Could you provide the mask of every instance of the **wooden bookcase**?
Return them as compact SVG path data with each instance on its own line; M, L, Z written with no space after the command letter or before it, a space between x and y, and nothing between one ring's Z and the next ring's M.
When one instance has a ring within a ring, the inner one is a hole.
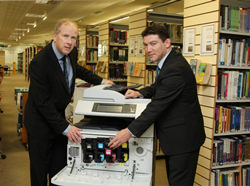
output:
M29 80L29 76L28 71L29 65L31 61L37 52L37 47L35 46L31 46L27 48L26 48L24 52L24 66L23 70L25 75L25 80Z
M232 0L203 0L199 1L191 0L192 1L184 0L184 28L195 28L195 52L194 56L185 56L188 61L194 58L200 61L212 64L212 71L208 85L198 85L198 94L203 116L206 135L206 140L203 146L201 147L195 179L195 185L214 185L213 181L214 179L213 175L215 170L219 170L221 172L227 170L231 171L232 170L238 172L239 176L238 184L242 186L242 167L250 165L250 163L245 161L241 161L234 163L225 162L215 165L213 158L217 158L213 154L218 140L246 135L250 135L250 131L239 131L215 134L216 124L216 107L219 105L228 105L237 106L244 105L249 106L249 100L241 100L237 99L231 100L217 100L218 80L220 71L249 71L249 67L227 67L219 65L219 61L220 37L231 38L249 38L249 34L240 33L239 31L234 32L228 31L223 31L220 27L222 21L220 17L221 9L221 4L226 5L240 7L249 7L249 2ZM200 55L201 43L201 27L204 25L214 25L214 55Z
M98 32L97 28L92 27L88 26L87 25L86 36L86 67L93 72L95 72L95 68L98 61Z
M124 85L122 86L127 86L127 74L124 73L124 68L126 68L126 64L128 63L128 47L127 43L128 33L129 26L127 25L111 23L109 25L109 44L108 48L109 52L109 58L108 67L109 75L109 79L113 81L117 84Z

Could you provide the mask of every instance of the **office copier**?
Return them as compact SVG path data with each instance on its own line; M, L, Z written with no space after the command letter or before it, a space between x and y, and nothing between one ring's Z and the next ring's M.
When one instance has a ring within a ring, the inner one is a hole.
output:
M112 89L112 86L102 85L98 85L84 90L83 95L83 100L79 100L74 113L84 115L84 119L75 125L78 127L84 129L80 132L83 136L80 145L69 141L67 147L67 166L52 178L52 183L59 185L72 186L148 186L152 185L153 155L153 130L153 125L139 138L132 136L129 141L123 144L116 149L110 149L108 146L109 141L116 135L118 131L126 127L132 121L140 115L150 101L150 99L125 99L124 95L117 91Z

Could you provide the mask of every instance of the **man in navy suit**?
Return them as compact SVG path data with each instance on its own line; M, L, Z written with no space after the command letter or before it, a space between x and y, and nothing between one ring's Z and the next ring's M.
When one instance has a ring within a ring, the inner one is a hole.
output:
M145 51L150 60L158 63L157 67L160 71L155 81L151 86L143 88L138 91L128 90L125 95L126 98L139 98L137 97L151 98L152 100L138 118L137 118L126 128L118 132L117 136L108 144L112 148L116 148L128 140L133 135L140 137L144 132L148 128L154 123L156 128L157 136L159 139L160 145L165 155L167 174L170 186L182 186L193 185L200 147L204 143L205 137L203 119L197 95L196 81L193 73L189 65L185 59L181 54L174 51L171 47L171 40L165 27L158 24L155 24L145 29L142 33Z
M25 113L25 122L24 122L28 132L28 139L30 162L31 186L47 186L47 173L50 179L66 165L67 147L67 139L80 144L82 137L80 133L80 129L74 126L71 126L65 118L65 109L71 100L74 90L76 78L80 78L92 84L113 84L113 81L105 80L89 71L83 67L77 64L77 52L75 45L78 33L78 28L75 22L68 19L62 19L56 24L53 37L53 41L37 54L31 62L29 67L30 83L28 99L26 104Z

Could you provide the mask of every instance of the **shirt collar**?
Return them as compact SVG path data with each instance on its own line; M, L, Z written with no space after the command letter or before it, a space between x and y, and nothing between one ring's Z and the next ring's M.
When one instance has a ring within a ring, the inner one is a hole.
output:
M170 49L169 52L168 51L165 55L160 61L157 66L159 66L157 67L161 69L165 61L165 60L168 56L172 49Z
M56 48L54 44L54 40L52 43L52 48L58 60L62 59L62 58L64 55L59 52Z

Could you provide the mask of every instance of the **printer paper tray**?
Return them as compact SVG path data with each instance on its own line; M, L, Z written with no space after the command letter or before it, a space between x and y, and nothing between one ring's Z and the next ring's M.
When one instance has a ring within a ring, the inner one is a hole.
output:
M152 175L142 175L136 174L133 181L131 181L131 176L125 175L124 174L124 173L112 171L112 172L108 171L88 170L86 170L88 169L82 170L76 174L76 169L71 173L73 174L69 174L70 170L67 166L63 169L56 175L52 178L52 183L55 184L65 186L151 186L152 179Z

